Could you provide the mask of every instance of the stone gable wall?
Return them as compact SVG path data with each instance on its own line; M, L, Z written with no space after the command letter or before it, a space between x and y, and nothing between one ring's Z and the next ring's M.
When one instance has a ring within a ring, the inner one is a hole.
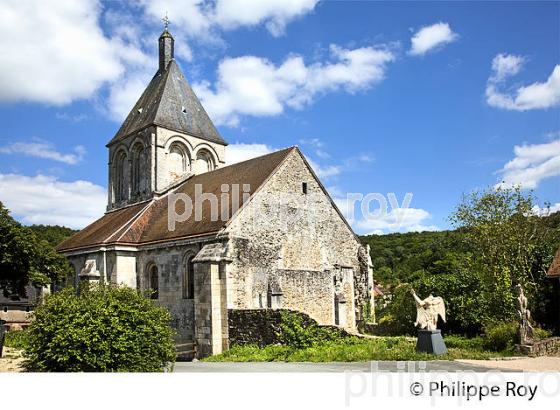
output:
M343 294L346 301L346 326L354 329L356 321L355 312L360 310L355 301L365 300L365 295L356 295L360 292L367 293L367 274L359 257L361 245L337 212L297 152L292 152L278 170L231 223L226 230L230 237L230 256L233 260L229 268L233 279L232 306L238 309L251 309L265 307L268 286L278 284L283 291L281 307L303 311L322 324L334 324L335 292ZM302 182L307 182L307 194L303 193Z

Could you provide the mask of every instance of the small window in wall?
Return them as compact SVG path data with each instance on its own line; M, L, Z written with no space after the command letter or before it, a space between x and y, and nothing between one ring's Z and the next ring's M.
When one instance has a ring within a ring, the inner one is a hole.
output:
M150 294L150 299L158 299L159 297L159 281L158 270L156 266L152 266L149 271Z
M6 305L3 309L4 312L8 312L8 308Z
M183 299L194 299L194 262L193 264L194 255L190 255L186 260L185 265L183 271Z
M307 182L302 182L302 192L304 195L308 193L308 186Z

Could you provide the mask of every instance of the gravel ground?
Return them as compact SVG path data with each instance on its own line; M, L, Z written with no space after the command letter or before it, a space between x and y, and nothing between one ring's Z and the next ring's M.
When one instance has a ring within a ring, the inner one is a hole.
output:
M22 371L21 364L23 362L23 358L21 356L21 351L19 350L7 347L4 347L3 351L3 355L0 359L0 372L18 372Z
M554 357L542 356L544 357L526 358L512 358L508 360L456 360L459 362L471 365L480 366L493 369L536 372L546 372L555 371L560 372L560 357Z

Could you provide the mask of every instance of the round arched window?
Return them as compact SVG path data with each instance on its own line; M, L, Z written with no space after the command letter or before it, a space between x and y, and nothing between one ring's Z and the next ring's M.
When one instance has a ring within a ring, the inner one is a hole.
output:
M168 165L170 178L171 182L180 178L189 171L190 167L190 162L188 157L186 148L180 144L175 143L171 145L169 152Z
M200 150L197 156L198 165L198 169L200 173L206 172L214 170L215 166L214 160L212 154L206 150Z

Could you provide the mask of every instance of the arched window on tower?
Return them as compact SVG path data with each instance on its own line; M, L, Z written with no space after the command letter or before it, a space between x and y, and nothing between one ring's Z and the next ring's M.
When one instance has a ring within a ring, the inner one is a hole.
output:
M153 265L149 268L149 288L150 298L153 299L158 299L159 297L159 278L157 266Z
M212 155L208 150L203 149L198 152L197 156L198 168L199 173L202 173L211 171L215 169L215 164L214 159Z
M115 164L114 193L115 201L118 202L128 199L129 195L129 175L128 160L127 155L123 150L117 154Z
M180 178L187 173L190 169L190 162L186 147L182 144L178 143L174 143L170 146L169 153L168 164L169 170L170 182L174 181Z
M132 152L132 191L133 195L137 195L142 193L145 189L145 176L146 164L144 164L144 147L140 142L134 145Z
M185 259L183 270L183 283L182 281L183 289L183 299L194 299L194 265L193 260L196 255L188 255Z

